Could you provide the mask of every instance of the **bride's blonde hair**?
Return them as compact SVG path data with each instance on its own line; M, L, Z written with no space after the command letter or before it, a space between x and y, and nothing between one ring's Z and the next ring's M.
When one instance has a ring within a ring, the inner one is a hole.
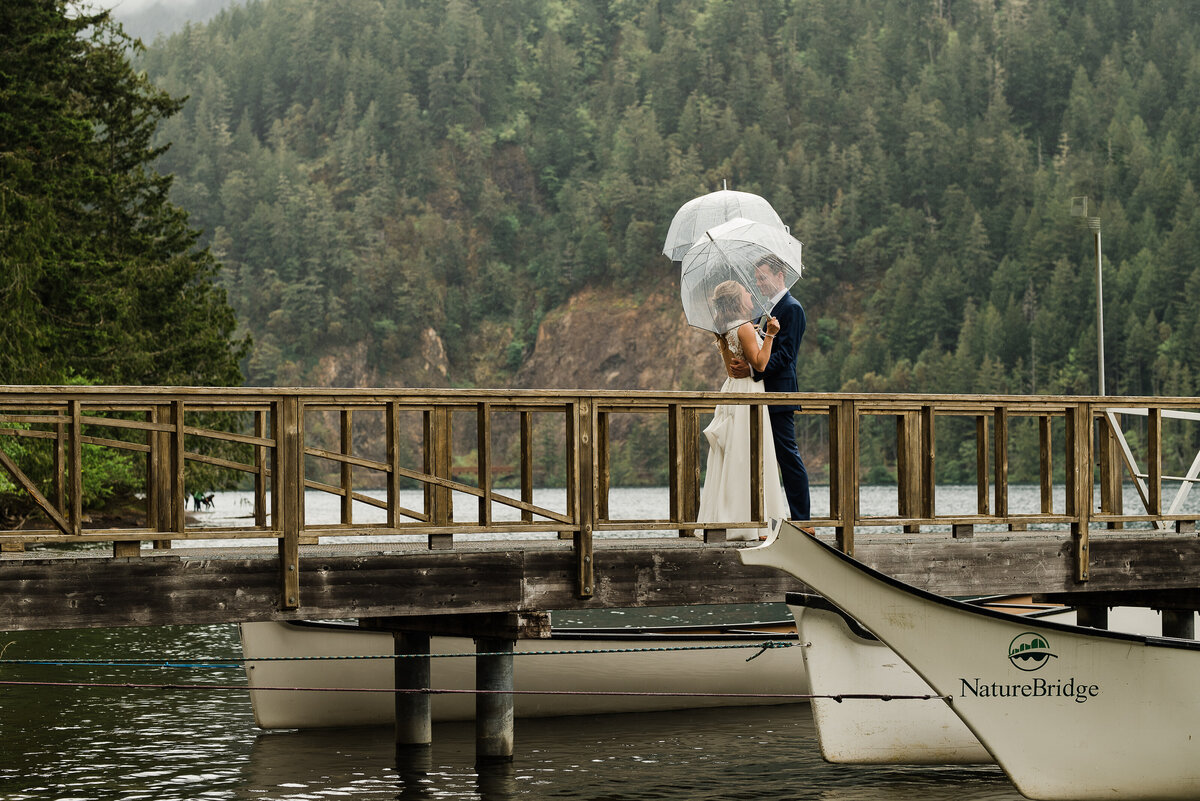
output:
M713 292L712 298L714 315L714 321L722 327L728 326L734 321L745 318L745 314L742 304L742 293L744 286L736 280L726 280L716 286Z

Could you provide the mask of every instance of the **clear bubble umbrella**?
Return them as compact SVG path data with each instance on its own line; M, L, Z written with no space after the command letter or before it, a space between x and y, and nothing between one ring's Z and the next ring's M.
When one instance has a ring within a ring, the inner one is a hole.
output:
M693 199L684 204L676 213L669 228L662 252L674 261L681 261L685 253L700 237L704 231L735 218L742 218L775 226L787 233L787 228L770 204L763 197L751 193L729 190L720 190Z
M788 288L802 276L802 244L781 228L743 218L736 218L706 231L682 257L681 278L681 298L689 325L720 334L769 314L782 290Z

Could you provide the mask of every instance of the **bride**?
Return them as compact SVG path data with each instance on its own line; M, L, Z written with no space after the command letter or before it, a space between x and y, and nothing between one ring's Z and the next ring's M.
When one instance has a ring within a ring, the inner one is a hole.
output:
M701 489L698 517L699 522L750 522L750 406L725 404L717 406L712 422L703 430L709 444L706 478ZM774 337L780 328L777 318L771 317L764 327L764 335L760 336L748 319L753 310L752 298L746 287L736 281L729 280L717 285L713 295L714 318L734 327L716 339L726 365L732 357L742 359L758 370L763 370L769 358ZM780 482L769 417L766 406L760 408L762 422L761 433L763 472L764 511L766 519L789 517L789 508ZM720 392L755 393L764 392L763 384L749 378L728 377ZM766 537L767 529L728 529L728 539L754 540Z

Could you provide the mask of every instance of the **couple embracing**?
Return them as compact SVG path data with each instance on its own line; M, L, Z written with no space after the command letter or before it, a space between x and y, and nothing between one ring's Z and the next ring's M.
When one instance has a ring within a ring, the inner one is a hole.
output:
M717 340L728 377L721 392L798 392L796 373L797 352L805 331L806 319L802 305L787 291L783 265L770 257L755 265L755 280L763 296L770 299L772 315L759 332L749 319L755 305L748 289L736 281L724 281L713 292L713 311L729 327ZM745 522L750 520L750 473L749 406L719 405L705 434L710 446L705 482L701 490L698 520L709 522ZM764 511L767 518L810 519L810 496L807 472L795 442L793 415L798 406L773 404L762 409ZM728 539L764 539L765 529L730 529Z

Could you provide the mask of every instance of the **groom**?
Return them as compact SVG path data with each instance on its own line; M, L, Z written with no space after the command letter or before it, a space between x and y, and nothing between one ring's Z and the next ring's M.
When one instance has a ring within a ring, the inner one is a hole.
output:
M775 338L768 363L762 372L753 371L754 380L762 380L766 392L797 392L796 364L797 352L806 328L806 317L802 306L787 290L784 279L784 266L775 259L767 257L755 266L755 277L758 287L773 306L770 313L779 320L780 330ZM810 495L808 474L796 445L793 415L800 407L789 405L772 405L768 407L776 453L792 520L810 520ZM734 360L727 367L729 374L735 377L745 377L753 373L743 360Z

